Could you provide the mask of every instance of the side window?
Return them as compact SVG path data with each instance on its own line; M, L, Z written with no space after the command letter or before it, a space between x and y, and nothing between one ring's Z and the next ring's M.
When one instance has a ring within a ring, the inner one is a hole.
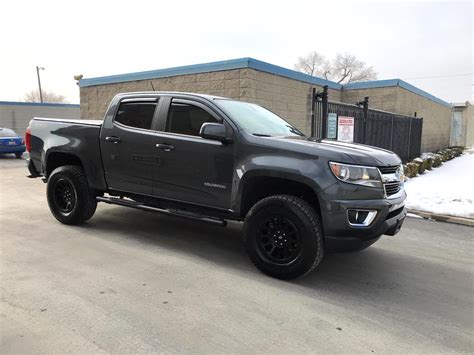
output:
M146 129L150 129L151 127L154 114L157 105L156 102L124 102L120 104L120 105L115 118L115 121L124 125L131 127Z
M172 102L169 109L166 127L166 131L169 132L182 134L195 136L199 136L200 129L203 123L210 122L217 123L219 121L206 111L203 109L194 105Z

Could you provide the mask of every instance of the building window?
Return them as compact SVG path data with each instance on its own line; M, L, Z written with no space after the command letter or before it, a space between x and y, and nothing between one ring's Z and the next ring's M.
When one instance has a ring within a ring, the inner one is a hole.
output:
M146 129L151 129L154 114L156 107L156 102L125 102L120 104L115 120L117 122L130 127Z
M194 105L179 103L172 103L170 106L166 127L167 132L177 133L186 135L199 136L200 129L203 123L210 122L216 123L219 121L209 113L203 109Z

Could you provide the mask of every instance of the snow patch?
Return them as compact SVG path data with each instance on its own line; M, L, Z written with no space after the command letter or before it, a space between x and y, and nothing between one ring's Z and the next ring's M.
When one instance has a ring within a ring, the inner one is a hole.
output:
M474 218L474 154L464 154L459 157L446 162L441 166L432 170L429 174L423 174L416 177L405 183L405 189L408 195L406 205L408 209L410 209L440 214L470 218Z

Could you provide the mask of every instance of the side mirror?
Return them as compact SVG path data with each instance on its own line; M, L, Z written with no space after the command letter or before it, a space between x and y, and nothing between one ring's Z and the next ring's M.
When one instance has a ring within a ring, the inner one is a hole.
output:
M229 143L233 140L227 137L226 130L224 124L216 123L204 123L201 127L200 131L200 135L202 138L219 141L223 143Z

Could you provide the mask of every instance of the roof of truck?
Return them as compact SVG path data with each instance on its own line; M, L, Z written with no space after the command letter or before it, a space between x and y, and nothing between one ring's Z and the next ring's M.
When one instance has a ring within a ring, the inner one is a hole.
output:
M168 91L141 91L139 92L128 92L119 94L117 95L126 96L131 96L147 94L153 94L170 95L191 96L204 98L208 100L223 99L228 99L230 98L213 95L197 93L186 92Z

